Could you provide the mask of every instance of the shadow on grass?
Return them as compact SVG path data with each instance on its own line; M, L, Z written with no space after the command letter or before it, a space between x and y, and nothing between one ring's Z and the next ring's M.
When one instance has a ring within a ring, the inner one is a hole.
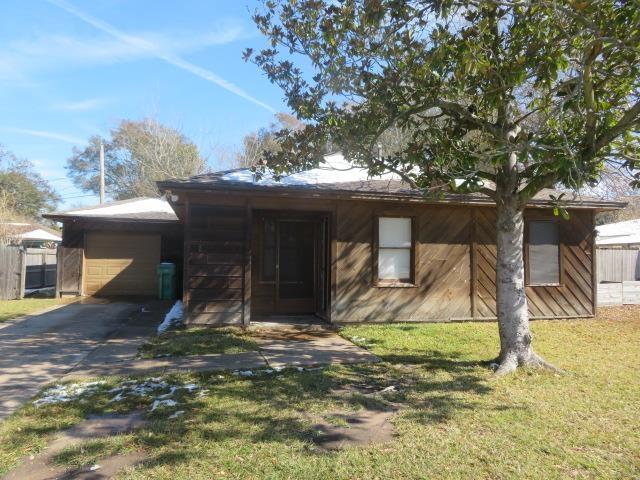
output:
M179 409L185 411L184 415L173 420L168 419L170 412L157 412L151 415L149 424L132 433L131 444L150 453L144 468L175 466L191 462L211 444L231 444L280 443L300 455L328 455L314 446L319 433L314 427L314 418L361 410L380 411L397 411L406 419L424 425L435 425L446 422L461 413L487 407L479 398L492 393L492 385L487 381L486 362L461 359L460 353L433 351L416 354L381 354L382 363L336 366L314 371L299 372L291 369L279 374L242 378L217 372L196 375L197 383L210 391L206 397L179 395ZM85 417L88 413L102 413L106 406L103 400L79 407ZM44 433L52 428L40 429L34 421L23 434ZM488 407L493 409L512 408L506 405ZM383 393L378 393L391 385L395 388Z

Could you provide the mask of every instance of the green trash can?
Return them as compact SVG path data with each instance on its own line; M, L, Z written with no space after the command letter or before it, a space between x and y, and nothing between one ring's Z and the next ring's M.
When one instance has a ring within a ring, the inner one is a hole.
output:
M159 299L164 300L176 300L176 268L175 264L167 262L162 262L157 267L159 293Z

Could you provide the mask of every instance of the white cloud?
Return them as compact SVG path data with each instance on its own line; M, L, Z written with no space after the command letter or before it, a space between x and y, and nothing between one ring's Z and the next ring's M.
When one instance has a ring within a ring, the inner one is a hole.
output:
M94 110L102 107L108 104L109 100L105 98L92 98L83 100L75 101L66 101L56 102L51 105L54 109L72 112L76 112Z
M0 127L1 131L26 135L30 136L43 138L50 139L73 144L85 144L86 140L80 138L65 134L61 133L42 130L37 130L20 128L10 127Z
M144 58L156 58L199 77L274 113L273 108L211 71L183 59L180 55L207 47L231 42L241 37L243 33L238 26L225 26L213 32L197 35L174 32L167 34L129 34L109 24L78 9L64 0L46 0L106 34L112 38L86 41L66 36L58 36L50 37L45 41L14 42L11 46L11 53L0 58L0 77L14 70L34 65L41 68L45 65L61 67L65 63L86 65L93 62L118 62Z

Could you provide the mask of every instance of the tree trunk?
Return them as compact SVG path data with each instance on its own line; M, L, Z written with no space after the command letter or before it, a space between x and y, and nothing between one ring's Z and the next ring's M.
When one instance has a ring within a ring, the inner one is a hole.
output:
M507 195L498 197L497 206L497 257L496 280L497 310L500 340L500 354L497 360L498 366L496 374L501 375L514 371L519 366L525 366L552 367L535 353L531 345L532 337L529 326L529 318L524 276L523 240L524 228L524 213L516 195Z

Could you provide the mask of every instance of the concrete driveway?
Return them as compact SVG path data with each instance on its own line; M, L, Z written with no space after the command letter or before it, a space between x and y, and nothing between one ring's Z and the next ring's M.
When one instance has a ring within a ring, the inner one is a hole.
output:
M148 335L152 334L159 320L167 308L167 304L160 302L147 302L86 300L0 326L0 420L6 417L30 398L45 384L60 378L89 359L99 360L108 356L111 362L130 358L135 355L138 346Z

